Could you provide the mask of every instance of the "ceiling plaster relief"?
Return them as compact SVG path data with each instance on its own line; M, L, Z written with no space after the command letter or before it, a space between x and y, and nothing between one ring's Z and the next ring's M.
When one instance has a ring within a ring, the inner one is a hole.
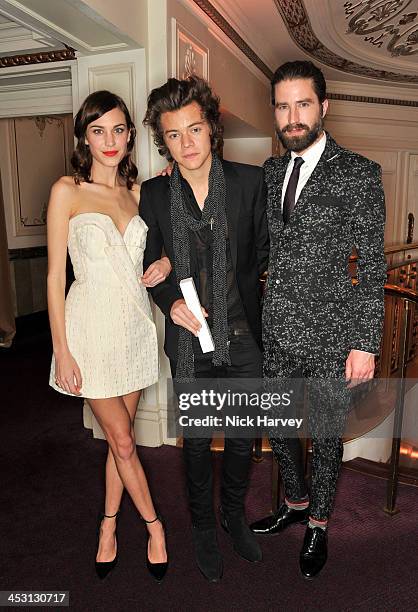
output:
M346 18L349 19L347 33L353 33L363 37L364 41L375 47L386 49L392 57L407 56L418 54L418 10L409 11L418 8L417 0L394 0L390 1L374 0L364 0L360 2L345 2L344 6Z
M418 83L418 77L407 75L401 75L371 68L347 60L326 48L317 38L313 31L302 0L274 0L277 8L292 38L301 49L323 63L337 69L367 77L390 80L401 82ZM193 0L193 1L267 77L271 80L273 73L271 69L263 63L254 50L249 47L227 21L212 4L209 0ZM329 99L347 101L391 105L418 107L418 102L414 100L385 97L332 92L328 94ZM394 78L385 78L389 75Z
M389 38L387 42L390 48L387 52L387 59L394 57L407 59L417 51L418 23L412 23L412 19L416 20L415 12L407 9L416 6L418 0L363 0L359 2L346 2L340 0L340 7L336 6L333 0L331 10L336 16L339 9L343 9L342 16L346 10L345 17L349 22L345 35L356 34L366 37L372 36L373 40L366 41L367 47L372 47L375 53L374 60L380 66L383 62L383 51L377 45L373 47L371 43L381 34L385 34ZM346 58L325 46L318 38L312 27L308 12L302 0L274 0L277 8L285 23L289 33L296 44L305 52L320 62L338 70L364 77L393 82L413 84L418 83L418 76L411 61L410 65L394 66L389 70L364 65L358 62ZM414 71L414 74L405 74L401 69ZM312 5L311 0L305 4ZM400 69L394 73L393 68ZM345 51L342 47L341 52Z

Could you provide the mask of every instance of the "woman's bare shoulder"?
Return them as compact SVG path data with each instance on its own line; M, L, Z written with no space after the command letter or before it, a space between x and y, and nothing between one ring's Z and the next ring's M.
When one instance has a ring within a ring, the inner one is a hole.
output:
M75 182L73 176L62 176L52 185L51 192L56 192L54 193L63 195L73 193L77 191L78 186Z
M80 187L75 184L73 177L69 176L62 176L52 185L49 204L49 207L54 207L58 206L62 209L70 209L77 198L78 192Z

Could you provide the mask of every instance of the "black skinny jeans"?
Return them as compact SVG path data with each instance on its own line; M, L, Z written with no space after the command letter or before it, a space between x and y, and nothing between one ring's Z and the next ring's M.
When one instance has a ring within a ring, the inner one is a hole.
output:
M213 528L216 524L213 499L213 473L210 447L212 438L190 438L184 437L183 448L192 525L200 529ZM226 438L223 459L221 485L221 502L224 510L227 514L244 515L244 502L247 489L253 442L251 438ZM262 375L262 354L250 332L248 334L230 337L230 351L231 365L219 368L212 365L212 353L204 354L195 350L195 378L248 378L259 379ZM176 370L176 361L170 361L173 378Z

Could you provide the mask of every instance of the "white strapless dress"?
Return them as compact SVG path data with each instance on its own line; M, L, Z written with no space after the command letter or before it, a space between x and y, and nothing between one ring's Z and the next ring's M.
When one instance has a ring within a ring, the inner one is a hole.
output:
M97 212L79 213L69 220L68 248L74 270L75 280L71 286L65 302L65 324L69 349L79 366L82 377L82 397L95 399L119 396L150 386L158 380L158 353L156 329L153 321L149 299L146 288L140 284L139 279L143 271L143 256L148 228L139 215L132 218L122 236L110 216ZM49 383L56 391L67 393L55 385L55 362L53 356Z

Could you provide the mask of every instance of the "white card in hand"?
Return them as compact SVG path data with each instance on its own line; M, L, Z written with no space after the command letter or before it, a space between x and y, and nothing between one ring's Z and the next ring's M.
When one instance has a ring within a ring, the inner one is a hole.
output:
M197 293L193 279L192 277L180 280L180 288L188 308L199 321L202 325L200 331L198 332L198 336L203 353L214 351L214 345L212 335L203 313L202 313L200 301Z

